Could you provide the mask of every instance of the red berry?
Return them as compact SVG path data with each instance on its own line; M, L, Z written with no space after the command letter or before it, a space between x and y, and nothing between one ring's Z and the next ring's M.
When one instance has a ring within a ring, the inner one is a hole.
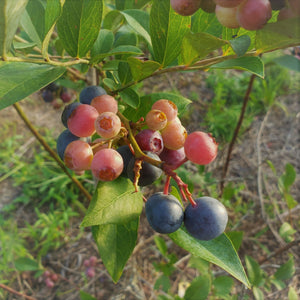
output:
M67 121L67 125L70 131L75 135L81 137L87 137L93 135L95 132L95 121L99 115L99 114L95 108L89 105L85 104L80 104L82 105L77 106L72 112Z
M147 129L140 131L135 137L135 138L142 151L149 151L156 154L160 154L162 151L164 146L163 141L161 134L157 131L152 130L148 129Z
M216 158L217 154L218 145L214 139L211 135L201 131L197 131L188 135L186 140L184 146L185 153L188 159L194 163L201 165L205 165L211 162Z
M91 167L92 172L96 179L100 180L101 181L111 181L117 178L121 173L123 169L123 161L122 157L116 150L109 148L107 149L103 149L97 152L94 157L92 162Z
M164 148L162 152L159 156L161 160L165 162L172 170L176 169L185 161L186 157L184 149L184 147L181 148L177 150L172 150L165 148Z

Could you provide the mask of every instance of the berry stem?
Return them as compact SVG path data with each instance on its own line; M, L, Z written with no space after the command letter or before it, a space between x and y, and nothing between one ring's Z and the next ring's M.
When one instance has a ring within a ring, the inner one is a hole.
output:
M166 195L168 195L169 191L169 187L171 178L171 176L167 175L165 184L163 193Z

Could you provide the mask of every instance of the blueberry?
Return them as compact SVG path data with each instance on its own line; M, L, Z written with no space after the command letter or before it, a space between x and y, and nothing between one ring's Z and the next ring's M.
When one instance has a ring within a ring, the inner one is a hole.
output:
M195 200L197 206L193 207L190 203L186 208L184 215L184 224L188 232L194 237L200 240L210 240L215 238L224 232L228 221L228 217L226 209L222 203L215 199L210 197L202 197Z
M42 92L42 97L45 102L49 103L53 101L54 99L54 97L53 92L48 89L44 89Z
M172 195L166 195L160 192L152 195L147 201L145 207L146 216L149 223L152 228L157 232L166 234L167 233L171 233L176 231L181 225L183 221L184 216L182 207L180 203L177 198Z
M80 138L74 135L67 129L60 134L57 140L57 146L56 144L57 152L58 154L61 159L64 160L64 153L67 146L72 142L79 139Z
M160 168L156 167L151 164L144 161L142 163L142 167L140 171L140 177L138 183L139 186L146 186L151 184L156 180L162 175L162 171ZM127 167L127 176L133 183L135 175L134 170L135 161L135 157L134 157L130 159L130 160ZM160 161L160 158L155 154L151 152L145 152L145 154L154 159Z
M131 151L129 147L130 146L125 145L123 146L122 146L117 149L116 149L118 153L122 156L123 160L123 165L124 163L122 174L121 172L121 176L123 176L127 177L127 171L128 165L131 159L135 157L134 156Z
M90 104L93 98L106 94L106 90L99 86L87 86L89 87L85 87L81 92L79 96L79 101L83 104Z
M68 127L67 124L68 119L75 108L76 108L80 105L82 104L78 102L74 102L66 106L65 107L63 111L61 116L61 120L63 124L66 128Z

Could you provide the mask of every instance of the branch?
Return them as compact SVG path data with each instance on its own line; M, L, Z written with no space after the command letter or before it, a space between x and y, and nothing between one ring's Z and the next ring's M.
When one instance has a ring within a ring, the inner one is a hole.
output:
M229 146L228 150L225 164L223 168L222 177L220 183L220 196L222 196L224 187L224 182L228 169L232 152L233 148L238 136L244 117L247 105L250 98L250 94L252 90L253 86L254 78L255 80L256 75L252 74L252 75L249 82L247 90L244 97L243 104L238 122L235 129L234 134Z
M71 175L68 170L64 164L60 159L57 154L53 151L44 139L31 123L18 103L13 104L13 105L15 109L23 121L24 121L28 128L44 148L52 157L58 164L63 171L73 182L80 190L86 197L89 201L93 198L80 182L79 180Z
M5 284L0 283L0 288L1 288L11 293L24 298L30 300L37 300L37 299L30 296L28 296L13 289L8 286L4 285Z

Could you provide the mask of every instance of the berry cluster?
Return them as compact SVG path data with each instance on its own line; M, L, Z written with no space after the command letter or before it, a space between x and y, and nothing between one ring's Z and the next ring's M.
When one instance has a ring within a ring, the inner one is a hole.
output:
M43 274L43 278L45 283L48 288L53 288L55 284L59 279L58 275L57 274L52 272L48 270L46 270Z
M281 10L278 16L278 20L295 17L300 15L300 5L298 0L220 0L170 0L172 8L180 15L187 16L194 14L199 8L210 13L215 12L217 18L222 25L229 28L235 28L242 27L247 30L257 30L262 28L272 16L272 10Z
M82 90L79 97L80 102L74 102L65 107L61 119L66 128L59 136L57 142L57 152L68 168L80 174L86 170L90 169L97 180L104 181L111 181L120 176L124 176L130 179L137 190L139 186L143 187L151 184L164 173L167 177L163 193L157 193L151 196L146 202L146 216L152 228L161 233L170 233L175 231L184 223L186 228L194 237L205 240L212 239L224 231L227 221L227 214L223 205L218 201L209 197L205 197L193 200L187 186L174 171L188 160L198 165L207 165L217 157L217 144L211 135L201 131L196 131L189 134L179 119L177 106L171 100L161 99L155 102L144 118L135 123L128 121L118 110L118 101L113 97L107 94L103 88L96 86L90 86ZM184 213L182 206L176 198L169 194L169 184L172 177L178 186L183 199L190 202Z
M95 276L96 272L95 273L95 268L97 264L97 258L96 256L92 256L88 259L84 260L83 264L85 267L86 268L85 273L88 278L93 278Z
M41 90L41 95L43 99L46 103L51 103L52 106L56 109L57 109L70 102L74 100L74 93L70 90L65 87L63 87L54 82L53 82Z

